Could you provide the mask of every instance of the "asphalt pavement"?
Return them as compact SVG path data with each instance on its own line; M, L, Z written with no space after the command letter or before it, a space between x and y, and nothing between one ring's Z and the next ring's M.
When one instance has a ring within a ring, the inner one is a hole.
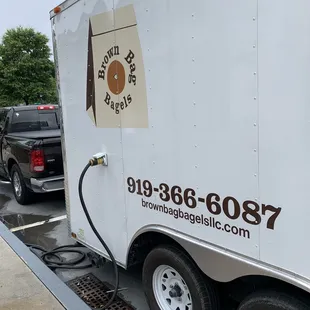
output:
M64 198L64 193L62 192L38 196L34 204L26 206L22 206L17 203L12 192L10 183L2 181L0 181L0 220L10 229L42 221L61 216L66 214ZM20 230L14 233L23 243L38 245L48 250L52 250L56 247L76 243L73 239L68 236L67 221L68 220L64 219L59 221L45 224L30 228ZM137 310L148 310L141 283L140 273L137 271L128 272L120 268L120 285L121 291L120 296ZM65 282L66 282L89 273L91 273L111 287L114 285L114 276L112 267L110 263L105 263L102 267L94 268L96 267L79 270L55 270L55 273Z

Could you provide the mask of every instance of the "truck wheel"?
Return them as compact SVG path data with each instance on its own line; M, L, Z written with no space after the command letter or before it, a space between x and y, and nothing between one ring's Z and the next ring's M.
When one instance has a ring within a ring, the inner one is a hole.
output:
M302 301L296 298L280 292L272 291L266 291L264 292L260 292L254 293L247 297L239 306L238 310L262 310L260 309L269 310L308 310L310 309L309 305L306 304Z
M10 173L11 175L11 181L14 195L17 202L22 205L25 205L30 203L32 198L32 192L28 189L26 185L20 169L18 165L16 163L12 168Z
M200 271L188 256L178 249L171 246L159 246L151 251L145 260L143 268L143 284L145 289L145 293L151 310L215 310L219 309L218 295L213 284L210 280L206 280Z

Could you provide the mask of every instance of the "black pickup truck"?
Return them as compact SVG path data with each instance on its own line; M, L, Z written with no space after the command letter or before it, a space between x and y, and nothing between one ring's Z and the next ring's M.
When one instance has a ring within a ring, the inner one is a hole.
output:
M17 202L23 205L30 203L33 198L35 193L45 193L64 189L64 185L63 164L61 146L61 135L59 127L59 113L58 106L52 105L36 105L32 106L22 106L0 109L0 142L1 146L0 163L0 175L7 180L11 181L14 194Z

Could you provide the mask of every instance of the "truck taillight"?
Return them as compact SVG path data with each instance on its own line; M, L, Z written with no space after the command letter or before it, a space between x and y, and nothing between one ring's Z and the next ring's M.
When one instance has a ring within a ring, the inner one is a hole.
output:
M31 171L34 172L43 172L45 168L44 159L44 154L43 150L32 150L30 156Z
M49 105L44 105L46 106L42 105L44 106L38 106L37 109L40 110L55 110L55 106Z

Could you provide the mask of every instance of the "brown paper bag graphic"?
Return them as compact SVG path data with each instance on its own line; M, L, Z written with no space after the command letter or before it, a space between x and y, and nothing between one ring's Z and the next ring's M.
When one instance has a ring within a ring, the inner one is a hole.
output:
M142 51L138 34L136 17L133 6L129 5L115 10L90 17L89 25L88 52L87 85L86 109L91 119L97 127L106 128L113 128L117 127L126 128L148 128L148 113L145 74L143 60Z

